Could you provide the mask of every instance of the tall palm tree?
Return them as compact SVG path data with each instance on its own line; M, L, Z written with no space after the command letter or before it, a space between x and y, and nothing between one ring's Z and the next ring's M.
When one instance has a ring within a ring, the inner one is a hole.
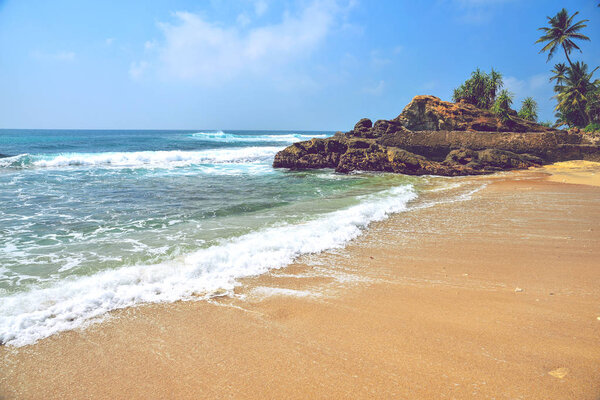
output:
M588 103L593 94L597 91L600 84L600 80L592 81L592 77L597 68L589 72L587 64L577 61L572 67L568 69L565 76L564 85L556 96L558 103L556 110L561 112L570 122L577 126L585 126L590 122L591 118Z
M563 48L566 58L572 68L573 64L570 59L569 55L573 49L581 50L574 40L591 40L586 36L578 32L587 26L585 23L589 20L582 20L573 24L573 19L579 12L575 12L572 16L569 16L567 10L564 8L553 17L547 17L550 27L542 27L538 29L546 32L534 43L543 43L547 42L544 47L540 50L540 53L548 51L548 61L552 58L555 52L559 47Z
M555 91L561 87L565 79L566 71L567 73L568 67L563 63L559 63L555 64L554 69L551 71L554 75L550 77L550 82L555 81L556 81L556 84Z

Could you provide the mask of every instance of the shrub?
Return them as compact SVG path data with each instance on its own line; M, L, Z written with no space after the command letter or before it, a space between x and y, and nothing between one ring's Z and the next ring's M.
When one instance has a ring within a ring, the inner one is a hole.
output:
M587 125L583 130L586 132L600 132L600 123L596 122L595 122Z
M519 110L518 115L519 117L529 121L536 122L538 117L537 111L538 107L537 103L532 97L528 97L523 100L521 109Z
M492 106L496 98L497 91L503 86L502 75L493 69L489 74L485 73L478 68L472 72L471 77L453 91L453 101L456 102L463 100L468 103L472 104L479 108L488 109Z
M513 94L506 90L502 90L496 99L491 109L492 112L496 114L501 121L506 121L510 119L510 111L511 111L510 107L513 101Z

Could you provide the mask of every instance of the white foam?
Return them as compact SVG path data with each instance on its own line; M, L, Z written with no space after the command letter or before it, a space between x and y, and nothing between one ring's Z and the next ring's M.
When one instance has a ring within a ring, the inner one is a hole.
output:
M263 147L251 147L207 150L199 151L151 151L129 152L79 153L67 153L52 155L33 155L25 154L4 159L0 165L6 167L25 167L54 168L80 166L88 167L155 168L167 168L193 165L214 164L249 163L270 161L281 147L265 146Z
M324 138L328 136L324 134L300 134L294 133L290 134L262 135L244 134L246 135L238 134L230 134L220 131L216 132L199 132L192 134L192 137L204 141L209 141L230 143L241 142L270 142L293 143L295 142L309 140L313 138Z
M109 311L144 303L168 302L209 297L212 290L231 290L237 283L238 278L264 273L270 269L284 267L301 254L321 252L328 249L341 247L350 240L355 239L370 222L384 219L390 213L406 210L408 202L417 196L410 185L396 187L376 194L363 197L360 204L327 214L317 219L294 225L278 226L251 233L161 264L130 266L104 271L93 275L60 282L50 287L36 289L2 298L0 305L0 342L15 346L23 346L61 331L72 329L82 326Z
M262 297L282 296L299 297L319 297L323 296L320 293L302 290L291 289L287 288L271 287L260 286L253 289L253 293L257 294Z

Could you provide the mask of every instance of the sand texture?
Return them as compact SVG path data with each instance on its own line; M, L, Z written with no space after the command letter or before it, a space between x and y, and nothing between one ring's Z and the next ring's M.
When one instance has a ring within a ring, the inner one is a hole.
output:
M474 185L489 182L489 186L472 195L471 200L458 200L395 215L385 222L373 224L369 231L343 249L300 258L293 266L244 281L234 294L205 301L144 306L115 312L105 322L77 331L65 332L24 348L0 348L0 399L235 399L384 398L423 399L600 399L600 187L586 185L548 181L546 175L550 170L536 170L473 179Z

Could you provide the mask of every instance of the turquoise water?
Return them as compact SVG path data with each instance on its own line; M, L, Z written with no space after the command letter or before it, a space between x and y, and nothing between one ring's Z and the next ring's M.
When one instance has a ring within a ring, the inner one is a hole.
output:
M326 137L334 132L190 131L94 131L0 130L0 163L0 342L17 345L26 344L60 331L76 327L111 310L146 302L174 301L233 287L240 277L253 275L284 266L300 255L341 246L358 235L371 221L383 219L390 212L404 211L426 181L420 178L386 174L367 174L339 175L330 170L300 171L274 170L271 165L275 153L291 143L313 137Z

